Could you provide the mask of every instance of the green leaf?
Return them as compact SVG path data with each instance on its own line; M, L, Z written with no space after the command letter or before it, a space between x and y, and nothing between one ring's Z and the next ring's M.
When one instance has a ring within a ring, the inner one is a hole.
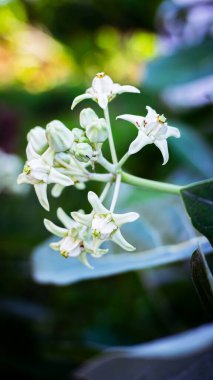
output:
M199 297L201 301L208 313L212 316L213 316L213 278L208 266L208 265L204 256L198 248L193 254L191 260L191 269L193 282Z
M208 178L212 176L212 172L213 152L210 145L204 138L204 137L194 129L188 125L177 120L174 120L170 123L181 130L181 144L179 139L173 139L169 140L170 146L177 155L184 162L184 166L189 165L199 173L200 177L196 178L202 180ZM199 158L202 157L202 160Z
M46 284L53 283L51 284L64 285L69 284L85 280L109 276L134 270L138 270L150 268L172 263L190 258L192 253L197 247L200 242L205 252L209 252L211 248L205 238L194 238L190 240L179 244L159 247L142 252L134 253L116 253L118 254L108 253L99 259L89 258L89 261L94 268L93 270L81 264L80 261L75 258L65 259L57 252L53 251L49 246L50 240L47 241L34 250L32 258L32 263L33 277L37 282Z
M188 47L168 56L161 57L151 61L147 68L146 72L146 76L143 85L154 90L162 91L162 89L172 85L172 86L192 81L201 78L205 76L211 75L212 71L213 59L213 42L209 40L202 44L197 46Z
M181 191L181 194L187 211L191 219L193 226L200 232L209 239L210 242L213 246L213 179L200 182L184 187Z

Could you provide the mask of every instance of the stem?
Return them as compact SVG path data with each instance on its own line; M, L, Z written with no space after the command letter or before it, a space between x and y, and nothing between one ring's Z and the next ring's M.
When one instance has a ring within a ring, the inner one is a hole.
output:
M105 174L99 173L88 173L87 177L88 177L89 180L92 180L100 182L112 182L114 177L113 174L109 173Z
M104 114L107 126L109 142L110 149L112 158L113 164L117 164L118 162L115 147L112 132L110 120L109 115L108 105L104 110Z
M163 192L173 194L180 195L180 191L182 187L183 186L179 186L171 184L164 183L156 181L149 180L137 177L124 172L122 172L122 181L132 185L138 186L145 189Z
M87 169L85 169L75 157L73 154L72 157L77 167L86 174L89 173Z
M102 203L105 199L112 184L111 182L108 182L105 186L99 198L100 198L100 200Z
M111 205L110 207L110 211L113 212L115 207L119 192L119 190L121 182L121 174L118 174L116 177L114 192Z
M98 158L98 161L97 162L102 166L109 172L111 173L115 173L115 165L111 164L107 159L105 159L101 153Z
M121 159L118 163L118 167L122 167L129 157L129 153L127 152Z
M63 167L72 172L73 170L72 166L65 162L59 158L56 158L56 161ZM75 162L76 166L78 167L80 171L84 173L84 176L86 176L89 172L82 166L81 165L73 155L72 158Z

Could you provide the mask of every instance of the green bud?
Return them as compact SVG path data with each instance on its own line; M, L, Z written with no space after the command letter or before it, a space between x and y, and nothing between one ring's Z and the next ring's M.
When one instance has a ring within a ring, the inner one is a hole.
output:
M31 142L31 144L33 148L38 154L42 154L47 148L48 147L45 133L45 129L39 126L35 126L37 127L32 128L27 135L27 139L30 144Z
M80 114L80 124L82 128L86 128L87 126L92 124L96 122L98 119L98 117L94 111L90 108L86 108L82 110Z
M74 145L73 152L75 156L79 161L83 162L87 162L92 158L93 154L93 150L91 146L87 143L78 143Z
M105 119L101 118L102 119L99 119L94 123L86 127L86 134L89 140L94 143L101 143L105 141L107 139L108 135L107 131L107 127Z
M74 140L74 136L72 132L61 122L59 120L55 120L47 124L46 131L46 136L49 146L56 152L62 152L66 151L70 149L72 145Z

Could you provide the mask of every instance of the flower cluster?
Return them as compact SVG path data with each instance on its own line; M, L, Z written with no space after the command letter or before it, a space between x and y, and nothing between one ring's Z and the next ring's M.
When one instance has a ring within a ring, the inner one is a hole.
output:
M108 103L114 99L116 95L126 92L133 93L140 93L138 89L132 86L115 84L110 77L104 73L98 73L92 81L92 86L85 93L75 98L72 104L72 109L83 100L91 99L98 104L104 113L103 117L99 117L92 108L84 108L80 113L79 125L71 130L65 126L61 121L55 120L48 123L45 129L37 126L30 131L27 136L28 143L26 150L27 159L23 171L18 178L18 183L28 183L33 185L41 205L49 211L49 204L47 196L47 184L54 184L51 193L58 198L65 187L74 185L77 189L84 189L87 181L94 180L106 183L100 197L91 190L88 194L88 200L91 206L91 212L86 215L82 210L72 213L69 217L60 207L57 212L58 218L64 227L59 227L46 218L44 221L45 227L50 232L60 238L58 242L51 243L51 247L66 258L77 258L84 264L91 267L88 260L88 255L97 258L101 257L109 251L101 248L103 242L112 241L128 252L136 249L123 237L120 229L124 224L136 221L139 217L139 213L133 212L118 214L114 212L118 197L123 174L122 167L129 156L138 152L148 144L154 144L159 148L163 156L163 164L166 164L169 158L167 138L172 136L178 138L180 134L179 130L168 125L165 117L154 111L151 107L147 106L147 113L146 117L127 114L118 116L117 119L122 119L134 124L138 131L136 139L130 143L127 153L118 161L111 128L108 107ZM112 158L112 163L103 156L102 146L108 140ZM106 208L103 203L114 182L114 191L110 208ZM106 173L96 171L100 165L108 172Z
M92 212L89 214L85 214L81 211L71 213L72 218L67 215L61 208L58 209L57 214L59 219L63 224L65 228L59 227L47 219L44 220L44 224L48 231L62 239L56 243L51 243L51 247L55 250L59 251L62 256L66 258L71 257L78 257L80 261L86 265L91 267L87 259L87 253L96 258L98 258L109 251L106 249L100 249L101 244L106 241L111 240L127 251L133 251L135 248L125 240L120 231L120 227L124 224L136 220L139 216L139 214L133 212L122 214L115 214L105 208L96 194L90 191L88 194L88 199L92 207Z

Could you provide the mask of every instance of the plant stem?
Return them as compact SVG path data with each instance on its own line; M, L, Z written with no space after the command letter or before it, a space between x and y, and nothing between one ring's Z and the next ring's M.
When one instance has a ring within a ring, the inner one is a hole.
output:
M108 175L108 173L104 174L100 173L88 173L87 177L88 177L89 180L92 180L100 182L112 182L114 177L113 174L109 173Z
M118 167L122 167L129 157L129 153L127 152L121 159L118 163Z
M100 199L102 203L105 199L112 184L111 182L107 182L107 184L105 185L103 190L99 198L100 198Z
M98 155L98 161L96 161L108 171L108 172L113 173L114 173L116 169L115 165L114 165L111 163L100 153L99 157Z
M122 172L122 181L129 184L136 186L138 186L144 189L152 190L167 193L173 194L180 195L180 191L182 187L182 186L173 185L173 184L164 183L156 181L149 180L137 177L124 172Z
M117 164L118 163L117 156L114 143L112 132L110 120L109 115L108 105L104 110L104 114L107 126L108 133L109 143L112 159L113 164Z
M113 212L115 207L119 192L119 190L121 182L121 174L118 174L116 177L114 192L110 208L110 211Z

